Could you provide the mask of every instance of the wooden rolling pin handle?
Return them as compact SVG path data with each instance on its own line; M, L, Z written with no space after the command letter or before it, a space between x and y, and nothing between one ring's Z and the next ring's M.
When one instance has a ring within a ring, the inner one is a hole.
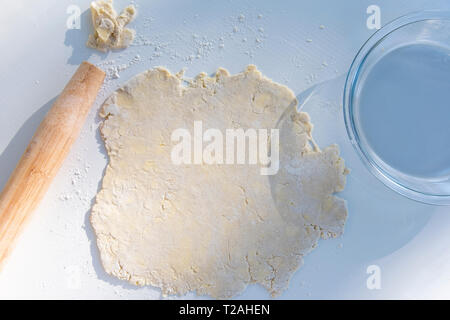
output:
M96 98L105 77L105 73L90 63L83 62L55 102L38 128L0 195L0 269L13 248L19 235L31 214L45 194L67 155L73 143L78 136L88 113Z

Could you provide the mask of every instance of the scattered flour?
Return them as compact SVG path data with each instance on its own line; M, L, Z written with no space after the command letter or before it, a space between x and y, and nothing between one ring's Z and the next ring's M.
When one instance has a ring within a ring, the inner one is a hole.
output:
M104 85L100 93L99 100L103 100L114 89L118 86L124 73L128 70L131 75L139 70L129 70L138 65L140 70L150 62L154 65L163 64L162 58L168 58L172 61L183 65L195 63L197 61L206 59L214 53L226 54L230 50L236 50L241 54L253 59L258 54L268 37L266 30L269 30L267 23L270 19L270 15L260 13L256 14L247 12L233 15L225 18L223 22L223 31L213 35L186 31L176 31L175 40L167 40L174 38L153 30L158 18L147 16L146 18L142 12L139 18L143 21L141 29L137 31L134 41L124 53L116 52L111 59L101 60L97 65L108 73ZM59 194L58 199L69 208L85 215L86 209L90 207L93 195L86 185L97 185L97 181L89 181L91 165L78 156L75 162L75 167L70 170L70 184L68 188ZM67 237L73 227L73 222L61 216L58 231L53 230L49 231L61 237ZM92 261L88 260L79 263L83 274L97 276L92 268ZM297 68L303 67L307 62L303 57L297 56L292 58L293 65ZM306 78L306 83L311 84L317 80L317 74L311 72ZM90 135L98 129L97 124L91 124L89 128ZM77 236L76 242L85 241L85 232ZM124 290L115 290L114 294L122 298ZM180 42L186 50L174 49L174 47L179 47ZM283 77L283 83L289 83L288 77ZM185 26L189 25L187 19L181 22ZM324 61L321 66L325 68L329 64ZM325 30L325 25L320 25L318 29ZM306 43L311 43L313 39L306 39ZM131 5L139 7L132 0ZM196 14L193 19L200 18ZM37 79L34 84L40 84ZM343 248L342 243L337 248ZM147 51L144 56L143 50ZM42 283L43 288L46 283Z

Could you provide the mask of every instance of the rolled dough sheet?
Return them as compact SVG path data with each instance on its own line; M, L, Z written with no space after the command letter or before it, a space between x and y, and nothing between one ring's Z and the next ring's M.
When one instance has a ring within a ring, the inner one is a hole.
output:
M297 102L291 90L264 77L255 66L249 66L244 72L234 75L220 68L214 77L201 74L187 84L180 74L173 75L163 68L149 70L134 77L105 101L100 115L105 119L100 129L109 157L109 162L91 216L103 265L107 273L136 285L149 285L161 288L164 294L184 294L191 291L216 298L229 298L241 292L251 283L261 284L275 297L288 287L289 279L302 263L303 256L317 246L319 238L335 237L342 234L347 215L346 202L332 194L344 189L347 170L335 144L321 151L314 143L311 136L312 124L307 113L298 113L295 108ZM277 175L267 176L261 175L259 165L220 165L173 164L171 160L172 132L178 128L192 129L194 121L203 121L203 128L217 128L224 132L229 128L279 128L280 153L280 167Z

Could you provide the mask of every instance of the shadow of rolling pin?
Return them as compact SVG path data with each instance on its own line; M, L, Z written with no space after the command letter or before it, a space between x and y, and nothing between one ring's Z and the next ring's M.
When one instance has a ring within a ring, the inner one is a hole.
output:
M104 72L88 62L83 62L64 89L41 123L0 195L0 270L13 248L17 239L30 216L45 194L67 155L72 145L78 136L88 113L96 98L105 77Z

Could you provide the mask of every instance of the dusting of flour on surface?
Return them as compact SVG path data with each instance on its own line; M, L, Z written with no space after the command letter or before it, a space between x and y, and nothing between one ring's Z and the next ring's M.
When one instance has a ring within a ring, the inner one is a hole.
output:
M297 113L295 96L288 88L273 82L261 74L255 66L250 66L243 72L232 76L225 69L219 69L213 78L202 73L186 86L180 74L176 77L161 67L146 71L133 78L106 100L100 114L104 119L100 129L109 157L109 162L90 217L95 233L103 267L108 273L136 285L149 285L161 288L164 294L184 294L191 292L216 298L230 298L240 293L251 283L259 283L275 296L287 288L292 275L302 263L305 255L317 246L319 239L338 236L342 234L347 215L346 202L333 194L344 189L347 170L335 144L320 150L312 140L312 125L306 112ZM174 165L171 160L171 133L178 128L191 128L194 120L202 120L204 128L217 128L223 131L228 128L280 128L280 168L275 176L263 176L256 165Z

